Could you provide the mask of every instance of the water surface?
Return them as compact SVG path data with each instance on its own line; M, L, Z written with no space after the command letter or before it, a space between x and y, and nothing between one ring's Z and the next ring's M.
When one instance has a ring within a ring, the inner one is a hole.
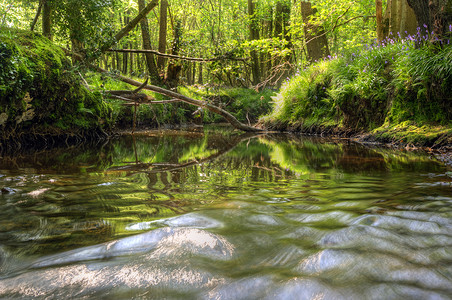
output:
M120 136L100 144L45 151L3 155L0 159L0 245L0 298L82 298L127 299L131 298L170 299L398 299L452 299L452 171L427 154L363 146L345 140L323 139L284 135L247 135L232 131L207 129L203 131L152 131Z

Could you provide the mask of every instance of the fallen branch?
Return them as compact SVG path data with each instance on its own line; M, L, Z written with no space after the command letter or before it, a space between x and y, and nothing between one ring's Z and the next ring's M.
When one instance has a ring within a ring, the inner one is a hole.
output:
M149 80L149 78L146 78L145 82L143 83L136 89L131 92L132 94L136 94L137 93L146 86Z
M162 53L155 50L151 50L129 49L109 49L105 51L107 52L111 52L130 53L142 53L153 54L159 56L165 57L182 60L188 61L209 62L222 60L245 61L249 60L249 58L241 58L233 57L233 56L229 54L225 54L217 57L211 58L198 58L188 57L171 54Z
M235 128L247 132L256 132L265 131L262 129L246 125L240 122L230 113L226 111L221 108L209 103L205 101L197 100L175 92L157 86L151 85L146 85L141 88L143 89L150 90L163 95L173 98L178 99L183 102L206 109L223 117L227 121ZM129 84L140 88L143 84L137 81L127 77L117 74L112 74L118 79ZM90 67L101 73L109 73L108 71L102 68L88 63ZM82 57L80 54L72 53L68 50L64 48L62 48L64 52L68 55L72 55Z
M227 120L234 128L244 131L249 132L254 132L263 131L263 129L258 128L246 125L238 121L233 115L219 107L216 106L205 101L197 100L175 92L157 86L149 85L145 85L142 89L150 90L169 97L178 99L183 102L206 109L221 116ZM121 75L115 74L114 76L122 81L134 86L140 87L142 83L127 77ZM104 73L108 73L108 71L96 66L92 66L98 71Z
M138 103L139 105L143 104L147 105L160 104L164 104L177 102L181 102L181 100L176 99L173 99L169 100L162 100L146 102L142 103ZM131 106L136 104L134 103L132 103L128 102L123 104L123 105L127 106Z

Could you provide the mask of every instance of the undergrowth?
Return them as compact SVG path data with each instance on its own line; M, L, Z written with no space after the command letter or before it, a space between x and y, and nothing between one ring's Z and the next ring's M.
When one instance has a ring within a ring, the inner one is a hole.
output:
M271 108L271 98L274 93L274 91L267 89L258 92L252 89L240 88L227 88L212 86L189 86L187 87L179 87L179 92L187 96L197 99L204 100L220 107L226 110L232 114L241 122L249 124L255 123L259 118L261 116L270 112ZM208 111L203 111L203 121L206 123L215 123L220 122L224 119L222 117Z
M272 113L259 120L268 127L277 126L285 128L300 128L304 130L311 126L324 127L331 126L357 132L373 132L387 141L396 139L401 141L406 140L425 145L431 144L442 135L449 134L452 123L452 47L448 41L418 44L420 39L427 39L418 32L418 36L411 36L404 40L388 39L382 44L370 46L358 53L349 53L343 56L330 58L317 62L302 70L283 84L279 94L274 97L274 107ZM401 129L411 127L403 135ZM433 130L439 126L442 130ZM412 130L414 125L418 130ZM405 135L410 137L404 139Z
M72 66L61 49L39 34L7 28L0 28L0 140L13 139L25 134L37 136L73 134L78 135L84 132L108 129L111 124L111 109L108 103L104 102L100 93L87 90L80 82L80 78L78 70Z

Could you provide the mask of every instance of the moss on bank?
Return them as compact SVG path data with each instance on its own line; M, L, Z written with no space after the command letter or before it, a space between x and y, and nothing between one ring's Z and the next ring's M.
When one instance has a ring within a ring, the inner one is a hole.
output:
M111 126L111 108L109 104L103 101L100 92L91 92L82 85L78 70L73 67L60 48L39 34L7 28L0 28L0 140L7 141L26 141L31 142L35 139L75 136L83 137L101 132Z
M367 132L367 139L383 142L411 143L422 146L439 146L451 143L452 131L452 48L449 44L442 47L429 44L419 48L414 47L414 36L404 41L387 40L388 45L368 47L360 53L355 53L318 62L301 71L283 85L280 92L274 99L275 105L271 114L260 119L260 123L270 129L291 130L306 132L330 132L353 134Z

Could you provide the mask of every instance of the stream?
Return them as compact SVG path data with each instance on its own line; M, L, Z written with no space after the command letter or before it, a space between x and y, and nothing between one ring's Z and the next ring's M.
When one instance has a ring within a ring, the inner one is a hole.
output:
M139 132L134 135L123 134L97 144L86 144L74 147L0 155L0 299L324 299L452 299L452 170L427 153L366 146L346 140L309 137L285 134L245 134L224 128L208 127L203 129L180 131L168 130Z

